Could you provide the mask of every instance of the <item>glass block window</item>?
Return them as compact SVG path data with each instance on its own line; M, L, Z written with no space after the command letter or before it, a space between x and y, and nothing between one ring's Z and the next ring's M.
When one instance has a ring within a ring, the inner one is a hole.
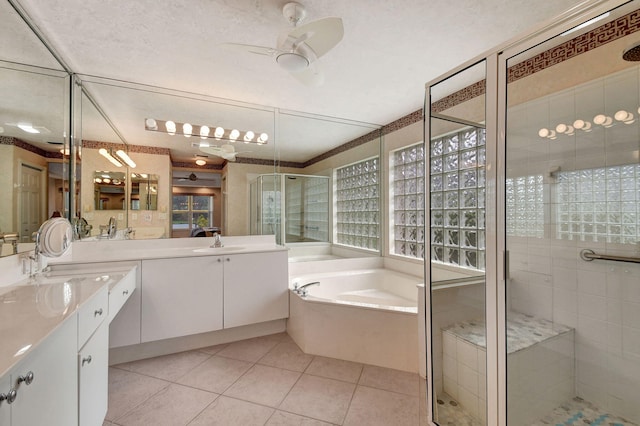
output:
M485 266L485 161L486 157L485 144L485 129L469 128L468 129L432 140L430 144L430 185L431 207L431 260L465 267L484 270Z
M423 259L425 252L424 223L425 223L424 176L425 164L424 145L421 143L391 152L391 192L390 196L393 201L391 216L392 220L393 238L394 243L391 249L394 254Z
M506 179L506 219L507 235L512 236L544 238L544 200L543 196L544 188L542 175L533 175Z
M630 244L635 244L640 238L640 164L628 165L557 173L557 239Z
M379 231L380 227L379 220L379 172L380 166L379 157L369 159L340 168L335 169L335 203L336 243L356 247L373 250L379 250Z

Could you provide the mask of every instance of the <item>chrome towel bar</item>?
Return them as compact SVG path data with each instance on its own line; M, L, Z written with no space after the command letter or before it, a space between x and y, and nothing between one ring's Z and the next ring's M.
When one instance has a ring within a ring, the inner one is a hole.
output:
M620 256L601 254L596 254L593 250L587 249L583 249L580 253L581 259L585 261L602 260L606 260L622 262L635 263L640 263L640 257L630 257Z

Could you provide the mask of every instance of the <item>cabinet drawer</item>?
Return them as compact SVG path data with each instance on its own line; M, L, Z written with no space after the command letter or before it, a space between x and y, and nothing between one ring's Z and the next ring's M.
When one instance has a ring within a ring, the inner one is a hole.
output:
M79 422L80 426L91 425L102 425L107 411L108 391L108 325L104 320L97 330L78 354L79 390Z
M97 328L108 315L108 289L106 285L82 306L78 312L78 350L82 347Z
M136 288L136 269L133 269L119 282L110 290L108 299L108 318L110 324L124 304L129 298Z

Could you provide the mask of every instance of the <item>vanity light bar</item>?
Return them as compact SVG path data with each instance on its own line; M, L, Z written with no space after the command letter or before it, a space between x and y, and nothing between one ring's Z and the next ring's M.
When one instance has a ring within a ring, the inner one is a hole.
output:
M171 135L179 133L188 138L192 136L198 136L202 139L212 138L218 140L227 140L233 142L255 143L261 145L266 144L269 138L268 134L263 132L258 135L252 131L241 131L237 129L226 129L219 126L208 126L177 122L169 120L162 120L147 118L145 120L145 130L162 132ZM182 132L178 131L182 128Z
M100 148L98 152L102 155L113 164L117 167L121 167L125 164L132 168L136 168L136 163L130 158L126 152L120 149L119 149L114 154L112 150L108 150L104 148Z

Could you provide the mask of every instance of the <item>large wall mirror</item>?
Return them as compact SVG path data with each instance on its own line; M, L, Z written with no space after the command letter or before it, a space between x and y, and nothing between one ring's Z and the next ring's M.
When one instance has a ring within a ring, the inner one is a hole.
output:
M0 28L0 90L3 94L0 100L0 163L3 171L0 175L0 187L2 203L0 203L0 255L4 256L33 249L32 235L44 220L54 214L63 214L67 208L69 199L68 172L68 156L69 94L69 76L51 54L8 3L2 1L0 8L1 23Z
M21 214L16 190L7 195L0 221L0 233L18 234L20 241L30 241L31 234L47 218L57 212L88 225L83 239L97 237L100 227L114 217L120 230L133 228L135 238L164 238L189 236L194 227L217 229L226 235L250 235L251 199L251 182L261 175L280 173L319 176L331 181L325 203L329 213L322 240L362 249L368 253L379 253L383 245L381 228L383 221L380 149L381 138L379 125L249 104L155 87L75 74L72 95L69 75L7 2L2 5L2 59L3 85L9 95L3 98L1 149L12 153L1 158L11 160L11 176L3 175L1 188L12 188L21 177L13 165L24 150L24 172L39 168L43 174L37 214ZM133 160L135 167L120 161L121 165L115 165L101 151L116 156L120 150ZM342 169L343 197L353 198L337 200L333 193L333 182ZM47 129L47 133L34 134L9 124L22 122ZM72 125L77 143L73 161L68 162L68 138ZM308 205L297 210L300 218L315 212ZM356 214L336 214L341 209L360 209ZM4 244L2 254L13 253L13 244ZM31 228L18 232L24 221L30 223ZM366 188L358 193L356 186L365 180ZM171 220L178 217L189 217L186 221ZM350 176L360 170L361 176ZM216 137L219 126L222 136ZM239 135L230 135L235 128Z

